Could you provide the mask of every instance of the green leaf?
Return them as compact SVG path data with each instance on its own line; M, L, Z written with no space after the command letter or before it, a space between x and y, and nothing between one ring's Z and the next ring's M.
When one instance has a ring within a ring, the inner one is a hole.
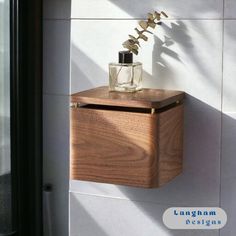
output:
M155 29L156 25L157 24L153 21L155 20L148 20L148 26L154 29Z
M148 13L148 15L147 13L148 19L153 20L155 19L155 17L152 13Z
M129 35L129 39L127 40L122 44L124 48L125 48L137 55L138 54L138 50L140 46L139 39L141 39L145 41L148 41L148 38L144 33L148 32L146 33L154 34L150 31L146 29L148 29L148 27L155 29L156 26L162 24L160 20L161 20L161 16L168 17L168 15L163 11L159 12L155 11L154 13L148 13L147 16L147 20L141 20L139 23L140 28L141 26L141 30L140 30L137 28L135 28L136 33L137 31L138 37L132 36L134 35ZM167 40L166 45L170 45L171 42L168 41Z
M134 44L132 40L128 40L126 41L122 44L124 48L126 48L130 50L138 50L138 47L135 43Z
M137 38L132 35L129 35L130 39L134 41L134 43L135 43L140 46L140 44Z
M138 47L135 43L133 46L132 44L132 49L138 50Z
M161 18L161 14L156 11L154 12L155 18L155 19L159 21Z
M147 36L143 34L139 34L139 38L143 39L144 41L148 41L148 37Z
M134 49L129 50L134 53L136 55L138 55L138 50Z
M145 21L140 21L139 23L140 27L144 29L145 31L148 27L148 23Z

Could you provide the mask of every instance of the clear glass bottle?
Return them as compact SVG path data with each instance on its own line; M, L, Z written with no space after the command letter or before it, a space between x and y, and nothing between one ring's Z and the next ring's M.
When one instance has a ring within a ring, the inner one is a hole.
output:
M109 91L130 92L134 92L142 89L142 63L138 62L133 63L133 55L131 52L127 51L123 51L119 52L119 63L110 63L109 66Z

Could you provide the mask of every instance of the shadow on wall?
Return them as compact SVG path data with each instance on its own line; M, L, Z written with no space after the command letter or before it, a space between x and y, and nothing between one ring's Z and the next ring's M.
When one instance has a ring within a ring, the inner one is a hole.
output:
M224 41L224 81L223 87L224 91L224 101L223 99L224 105L224 109L230 111L235 111L236 95L236 90L234 85L235 83L235 76L231 76L236 74L235 73L236 70L235 65L235 49L234 45L236 44L236 35L235 20L224 21L225 28L224 26L224 32L225 36Z
M207 69L208 64L204 63L194 49L194 45L193 45L191 37L188 33L188 29L184 21L179 20L174 23L171 23L170 27L169 28L166 24L162 24L162 26L166 34L168 34L171 39L178 44L185 53L189 58L189 60L194 62L198 69L199 73L201 73L206 79L210 77L208 67ZM201 32L203 31L201 28ZM200 26L199 24L198 27Z
M186 67L185 62L191 61L191 69L196 70L200 75L200 80L204 79L204 84L212 87L216 89L219 88L220 84L214 80L208 79L213 77L213 76L207 67L207 63L201 60L193 44L191 36L189 34L187 26L184 21L177 21L169 24L163 23L161 27L164 31L164 39L159 38L158 36L154 35L154 43L152 55L152 71L150 72L144 71L144 78L143 82L145 87L153 87L170 89L183 88L184 80L188 84L190 84L185 77L182 82L180 78L176 79L176 68L179 62L181 72L178 73L178 77L182 73L186 78L188 69L183 67ZM74 84L71 87L72 93L88 89L96 85L104 85L108 83L108 73L97 64L97 62L90 58L80 49L76 45L72 43L72 48L71 52L72 56L71 69L71 84ZM185 57L183 61L180 55L175 51L174 51L172 47L175 43L181 52L182 50ZM203 83L199 82L201 86Z
M70 218L70 225L72 226L70 232L70 236L75 236L82 235L84 231L85 234L89 236L93 236L96 232L96 236L109 236L102 228L94 218L83 206L76 198L73 194L70 194L70 200L71 204L73 201L73 207L70 208L70 214L74 216ZM77 216L79 217L74 217Z
M222 160L221 169L222 167L221 176L221 207L226 211L228 218L227 222L227 226L221 229L221 235L232 236L236 235L236 230L235 226L236 222L235 201L236 191L235 185L236 175L235 169L236 165L236 157L235 159L236 147L235 143L236 137L236 112L232 113L228 113L228 115L223 114L222 127Z
M175 77L174 76L174 71L171 67L170 63L162 56L167 56L172 59L182 63L181 60L176 52L170 49L170 46L174 44L173 40L169 37L168 36L164 36L164 40L162 40L158 37L154 35L154 44L152 58L152 75L151 75L146 72L144 72L144 80L147 79L147 86L149 87L153 87L153 84L157 84L159 87L164 88L168 84L170 79ZM172 87L174 82L175 81L172 81Z
M71 94L80 91L92 88L96 85L108 85L108 75L107 71L103 70L97 63L90 58L74 44L72 42L71 49L72 58L71 65L71 84L74 86L71 86ZM174 44L174 39L168 36L165 36L164 40L162 40L156 36L154 36L153 58L152 75L145 71L143 71L144 75L144 82L146 83L146 87L155 87L153 86L164 88L166 83L174 85L174 72L171 67L170 63L163 57L167 56L181 63L183 63L175 51L171 50L170 46ZM178 41L186 40L188 44L184 46L189 48L189 43L193 47L191 43L191 39L184 30L183 23L179 21L178 24L172 24L176 27L180 27L182 38ZM168 28L168 26L164 26L171 32L172 28Z
M219 84L216 84L214 80L209 80L212 76L209 72L207 67L208 65L201 60L194 47L191 36L189 35L187 26L184 21L178 20L169 26L163 22L161 27L162 27L165 33L163 41L158 36L154 35L154 42L152 60L152 75L144 72L145 77L146 77L148 82L148 86L152 86L156 84L158 87L165 88L176 88L175 70L172 66L172 61L174 60L181 64L185 67L185 62L181 60L180 56L174 51L171 48L172 45L177 44L188 58L188 60L194 62L198 72L205 78L206 85L212 86L215 88L219 87Z
M86 90L92 88L97 84L105 84L105 82L98 78L106 78L108 77L107 73L100 67L90 58L77 47L72 43L71 48L72 55L71 70L71 74L74 75L80 75L80 77L71 76L71 84L73 84L73 86L71 86L71 94L78 92L78 87L80 91ZM107 83L108 83L108 79L107 78ZM92 82L91 80L90 78L92 78ZM93 68L92 70L90 69ZM77 90L72 90L75 89Z
M193 47L190 36L188 36L186 27L184 23L180 21L179 21L175 23L171 23L171 26L169 27L164 23L163 22L161 27L167 31L168 36L164 35L164 40L159 39L156 35L154 38L155 43L153 48L153 52L152 59L153 64L152 69L153 67L152 74L152 83L156 83L163 88L165 88L167 84L171 83L173 87L175 83L174 78L174 69L173 71L172 66L169 61L164 58L168 55L168 59L172 59L177 61L183 64L178 54L174 51L170 49L170 45L171 47L176 42L176 37L174 33L172 33L172 29L174 31L181 32L181 36L183 41L185 45L185 47ZM158 81L153 81L156 80Z
M136 17L141 15L140 13L142 13L142 17L146 17L146 13L153 9L154 10L161 10L170 9L170 11L174 13L178 12L179 14L185 10L189 10L189 12L185 12L182 14L193 17L198 18L199 18L199 12L205 12L207 13L217 11L217 10L216 6L220 6L223 10L223 6L221 5L216 4L216 1L193 1L179 0L177 4L175 0L168 0L170 1L162 0L148 0L148 3L146 4L145 5L143 1L137 0L108 0L123 10L131 16L135 18Z

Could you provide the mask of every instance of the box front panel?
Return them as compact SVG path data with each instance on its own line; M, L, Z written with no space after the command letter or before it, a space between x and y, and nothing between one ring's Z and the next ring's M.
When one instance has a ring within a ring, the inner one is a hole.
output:
M110 183L121 184L144 187L151 187L156 185L158 165L157 148L157 133L158 115L132 112L105 110L101 110L82 108L71 108L71 163L70 167L71 179L76 179Z

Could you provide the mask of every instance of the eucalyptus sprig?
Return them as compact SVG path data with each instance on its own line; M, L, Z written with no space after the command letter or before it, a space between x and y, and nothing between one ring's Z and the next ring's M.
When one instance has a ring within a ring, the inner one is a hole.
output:
M139 22L139 27L140 25L141 29L140 31L138 28L135 28L136 33L137 31L138 36L136 37L132 35L129 35L129 39L127 40L122 44L124 48L129 49L127 50L137 55L140 47L140 43L139 40L141 39L147 42L148 38L144 33L148 33L153 34L152 32L147 29L150 27L154 30L157 25L161 25L161 17L163 16L167 18L168 16L165 12L161 11L160 13L156 11L153 13L148 13L147 18L147 20L143 20Z

